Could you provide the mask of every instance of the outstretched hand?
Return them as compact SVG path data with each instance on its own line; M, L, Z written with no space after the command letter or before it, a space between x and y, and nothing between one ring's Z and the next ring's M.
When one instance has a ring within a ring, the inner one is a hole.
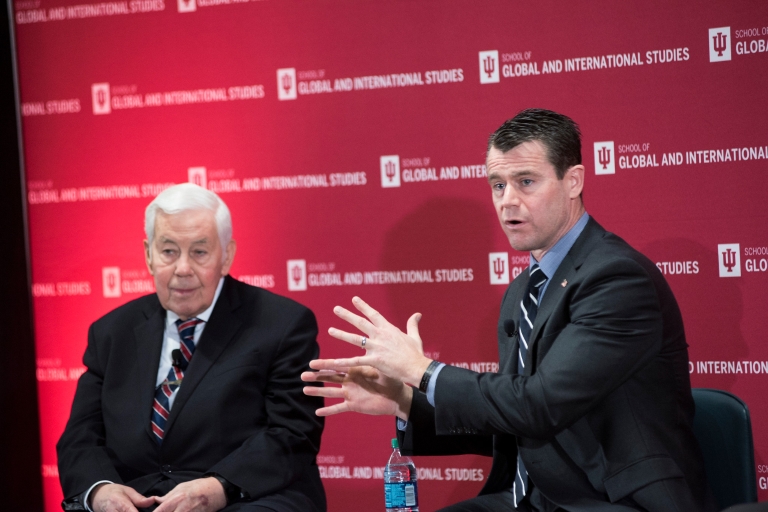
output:
M374 368L366 366L348 367L336 366L333 360L315 360L310 363L310 367L319 371L302 373L301 379L306 382L321 382L329 384L340 384L339 387L330 387L306 386L303 391L310 396L319 396L329 398L343 398L342 402L321 408L316 411L318 416L328 416L345 412L355 412L372 415L394 415L406 421L411 407L413 389L399 381L388 377Z
M422 314L416 313L410 317L407 323L407 334L390 323L379 313L357 296L352 299L353 304L366 318L353 313L340 306L334 307L334 313L361 331L364 335L354 334L334 328L329 328L329 334L338 339L349 343L366 351L365 355L350 358L334 360L333 366L338 368L343 367L371 366L391 378L412 386L417 387L431 360L424 356L418 326Z

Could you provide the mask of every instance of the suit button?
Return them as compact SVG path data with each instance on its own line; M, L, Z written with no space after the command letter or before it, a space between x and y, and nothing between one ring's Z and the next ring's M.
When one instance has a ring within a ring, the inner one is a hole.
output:
M167 474L172 473L172 467L169 465L164 465L161 467L161 471L163 474Z

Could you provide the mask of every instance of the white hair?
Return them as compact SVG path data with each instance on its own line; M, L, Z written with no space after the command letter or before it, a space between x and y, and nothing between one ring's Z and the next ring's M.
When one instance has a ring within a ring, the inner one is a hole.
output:
M168 215L172 215L191 210L210 210L214 215L218 234L222 249L223 258L226 254L226 248L232 237L232 223L229 209L220 197L213 192L192 183L182 183L170 187L158 194L145 210L145 233L151 250L154 239L155 223L156 215L158 210Z

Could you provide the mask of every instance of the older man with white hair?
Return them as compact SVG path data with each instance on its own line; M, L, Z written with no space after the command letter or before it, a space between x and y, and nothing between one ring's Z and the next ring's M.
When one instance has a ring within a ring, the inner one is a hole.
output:
M156 294L141 297L115 309L91 325L84 357L86 371L79 380L70 418L57 447L65 510L186 512L241 511L324 511L327 505L315 460L324 423L313 412L323 401L303 395L299 375L318 354L316 319L310 310L288 299L238 281L228 275L236 250L229 209L216 194L193 184L179 184L160 193L146 209L144 247L147 266L154 279Z

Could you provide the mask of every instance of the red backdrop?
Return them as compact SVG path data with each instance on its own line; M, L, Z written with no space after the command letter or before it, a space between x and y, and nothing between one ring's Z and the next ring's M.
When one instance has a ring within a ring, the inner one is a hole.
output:
M768 15L763 1L704 2L560 2L384 1L115 0L81 5L76 0L14 0L27 181L46 510L57 510L62 496L57 476L55 446L67 419L90 323L116 306L154 290L142 258L143 210L152 197L168 184L192 180L220 193L232 210L238 252L232 275L298 300L314 310L319 320L322 357L353 353L324 332L337 322L330 309L359 294L401 326L414 310L424 313L421 329L427 351L440 360L484 371L496 370L495 324L504 285L527 265L526 255L511 250L495 219L483 165L487 134L522 108L537 106L564 112L581 123L587 178L585 200L589 213L659 263L677 296L687 325L693 386L727 389L743 398L751 407L761 499L768 499L768 442L765 386L768 373L768 349L763 339L768 278L766 81L768 66ZM387 460L393 420L349 415L328 419L319 460L331 510L383 508L380 468ZM417 458L423 512L476 494L488 473L490 461L477 457Z

